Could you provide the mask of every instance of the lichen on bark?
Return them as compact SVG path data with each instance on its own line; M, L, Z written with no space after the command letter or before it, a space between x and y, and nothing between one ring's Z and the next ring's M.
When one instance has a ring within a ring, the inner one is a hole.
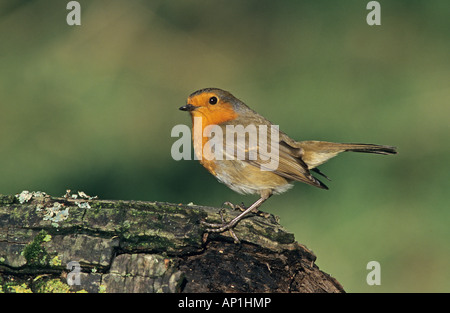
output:
M99 292L234 292L344 292L343 288L335 279L319 270L315 262L316 256L304 246L296 242L294 236L283 228L274 216L265 217L254 215L243 220L233 229L242 242L236 245L228 232L206 236L201 220L220 222L219 208L158 202L101 200L94 197L73 197L67 194L62 197L53 197L44 193L25 192L14 196L0 194L0 291L7 292L31 291L35 292L76 291ZM80 267L79 277L80 285L67 286L67 275L73 275L73 269L67 267L70 262L77 262ZM227 220L239 213L228 209L222 216ZM56 218L59 212L64 212L62 218Z

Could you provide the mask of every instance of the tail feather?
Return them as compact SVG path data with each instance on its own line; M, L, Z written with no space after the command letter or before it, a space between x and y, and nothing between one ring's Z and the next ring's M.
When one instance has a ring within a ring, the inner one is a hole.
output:
M318 174L324 177L329 181L331 181L331 179L317 168L314 168L311 170Z
M342 145L345 149L344 151L362 152L365 153L371 153L387 155L392 154L397 154L396 147L383 145L367 144L339 144Z
M341 143L336 143L320 141L304 141L298 142L298 146L302 149L301 156L302 160L307 164L309 169L313 169L329 160L341 152L348 151L379 154L384 155L397 154L396 147L383 145L369 144Z

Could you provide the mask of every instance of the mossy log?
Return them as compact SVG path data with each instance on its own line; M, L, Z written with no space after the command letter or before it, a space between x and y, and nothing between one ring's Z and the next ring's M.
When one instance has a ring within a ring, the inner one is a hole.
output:
M0 195L0 292L54 292L58 291L119 292L344 292L342 286L331 276L321 271L315 263L316 256L304 246L296 242L292 234L283 229L276 217L252 215L239 223L233 230L242 243L236 244L229 232L206 235L200 221L220 222L222 217L228 220L239 213L229 208L221 216L219 208L158 202L101 200L82 194L76 197L67 193L64 197L53 197L41 192L23 192L19 195Z

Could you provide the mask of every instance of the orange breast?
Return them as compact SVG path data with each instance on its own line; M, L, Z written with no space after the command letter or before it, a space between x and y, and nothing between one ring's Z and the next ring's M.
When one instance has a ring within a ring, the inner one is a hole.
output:
M212 154L205 155L210 152L209 147L205 148L211 138L203 135L205 128L210 125L219 125L236 118L238 115L233 109L231 104L222 104L217 106L200 107L192 112L193 124L193 140L194 150L198 159L199 159L201 164L210 172L214 175L216 175L215 168L216 167L213 153ZM195 118L200 118L201 125L195 124ZM199 126L201 126L201 136L199 135L200 130L195 129Z

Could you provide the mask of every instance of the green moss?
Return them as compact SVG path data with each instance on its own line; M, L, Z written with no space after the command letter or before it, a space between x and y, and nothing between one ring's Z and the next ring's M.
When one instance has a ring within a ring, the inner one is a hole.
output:
M64 279L57 278L53 278L49 277L45 274L36 276L32 281L25 282L20 280L16 281L12 280L7 282L2 282L0 279L0 293L52 293L72 293L71 287L66 283ZM83 289L76 293L82 293L87 291Z
M106 286L102 284L99 286L98 294L99 293L106 293Z
M13 195L1 195L0 193L0 204L2 205L6 205L14 203L15 199L15 196Z
M71 292L70 287L67 283L63 282L59 279L51 279L47 280L42 280L37 283L35 287L35 292L40 293L67 293Z
M13 293L32 293L32 291L27 284L23 283L21 284L17 284L13 283L11 284L6 284L4 287L4 292Z
M90 203L91 210L92 209L108 209L121 208L122 202L107 202L101 201L97 200L99 201L94 201Z
M169 251L176 250L176 246L174 242L164 237L156 236L150 236L145 235L141 236L135 236L124 238L123 244L123 248L131 251L148 250Z
M50 241L51 237L45 230L41 230L38 235L34 238L32 242L25 247L21 254L25 257L28 265L33 266L44 266L48 264L49 260L49 255L43 245L43 243Z
M92 210L93 209L102 209L102 203L100 202L94 202L90 204Z
M33 281L32 288L33 292L38 293L73 293L70 286L66 283L64 279L56 278L50 278L43 275L38 275ZM82 289L83 290L76 291L76 293L86 293L86 290Z
M62 262L60 258L59 258L57 254L55 257L51 258L50 262L48 263L52 266L56 267L61 266Z
M187 210L184 207L168 203L156 203L156 205L154 206L152 206L152 208L164 211L164 213L169 213L173 214L176 213L187 214Z

